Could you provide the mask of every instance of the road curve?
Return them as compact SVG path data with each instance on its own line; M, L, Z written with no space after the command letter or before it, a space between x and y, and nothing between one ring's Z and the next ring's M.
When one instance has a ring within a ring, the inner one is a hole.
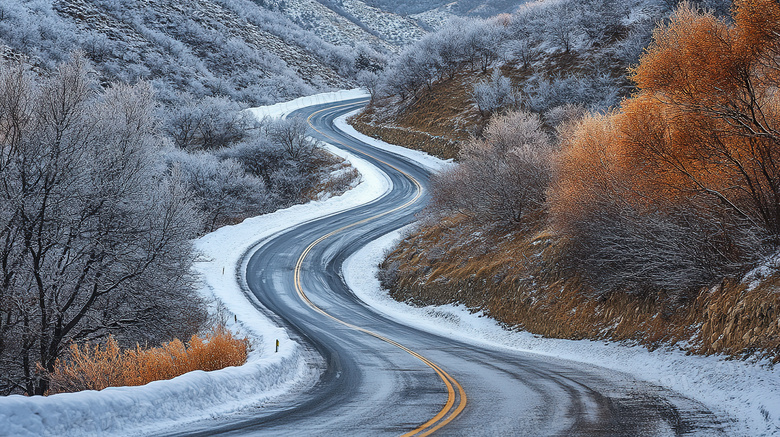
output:
M533 354L469 344L430 333L393 321L364 304L349 290L342 279L341 268L346 258L375 238L410 223L428 200L428 171L406 158L367 145L342 133L332 125L335 118L366 103L355 100L305 108L297 112L311 121L312 135L367 159L387 174L394 187L374 202L296 226L259 244L249 260L246 275L247 285L259 300L307 351L308 358L321 376L315 385L300 387L289 397L226 417L198 423L164 435L430 435L606 435L720 435L718 422L701 404L664 389L600 368Z

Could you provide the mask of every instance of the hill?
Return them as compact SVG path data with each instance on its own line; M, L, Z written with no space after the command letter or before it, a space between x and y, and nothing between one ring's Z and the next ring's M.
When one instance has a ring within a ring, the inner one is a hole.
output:
M0 5L0 53L6 59L28 58L40 70L51 70L74 50L82 50L97 69L104 83L117 80L135 83L138 79L152 82L160 97L167 102L178 102L177 93L186 93L198 98L205 96L220 96L257 106L333 89L351 87L357 71L363 68L380 68L385 54L422 35L423 31L410 20L371 9L359 2L352 2L349 10L357 16L365 16L363 21L351 20L346 12L342 15L315 1L252 2L245 0L149 0L131 1L91 0L46 0L37 2L5 2ZM379 30L374 30L364 23L369 22Z

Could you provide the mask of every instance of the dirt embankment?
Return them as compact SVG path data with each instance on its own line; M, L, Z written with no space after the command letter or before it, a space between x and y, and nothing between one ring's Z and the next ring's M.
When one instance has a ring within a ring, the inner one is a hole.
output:
M486 120L474 106L468 91L475 80L483 77L469 70L460 72L435 83L430 89L404 102L396 102L392 96L386 101L378 101L371 105L362 113L352 118L350 122L359 132L390 143L425 152L444 159L456 158L459 151L459 143L467 140L485 125Z
M662 295L643 297L617 293L598 300L590 297L576 278L568 277L549 262L555 258L556 246L541 228L529 233L484 233L456 220L422 227L405 238L386 258L381 267L381 280L395 299L419 305L462 303L474 310L480 310L507 326L550 337L576 339L633 340L652 349L665 345L676 345L692 353L705 354L720 353L735 357L760 356L780 362L780 294L776 291L780 283L780 276L773 273L750 286L747 282L726 281L711 289L703 289L683 301Z

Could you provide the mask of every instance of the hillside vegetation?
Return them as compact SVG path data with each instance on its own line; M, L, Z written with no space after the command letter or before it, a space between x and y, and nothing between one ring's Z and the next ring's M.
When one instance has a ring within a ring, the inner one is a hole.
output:
M104 341L112 335L123 348L139 343L155 346L176 338L189 338L211 324L190 267L197 256L190 241L201 233L319 196L344 192L357 176L355 171L308 139L304 119L256 121L229 100L211 97L163 111L149 82L100 84L90 62L78 51L44 78L24 64L0 61L0 296L0 393L46 394L57 362L72 352L69 345Z
M780 299L777 288L778 215L780 211L779 103L776 91L780 75L780 6L769 0L736 0L732 18L720 18L692 3L682 3L668 20L661 24L623 87L616 70L599 77L590 65L566 62L567 73L551 77L538 74L546 62L532 62L533 74L522 79L502 75L513 66L495 59L469 69L483 72L488 81L471 85L470 118L456 119L459 126L469 126L471 139L452 142L459 164L433 180L433 199L419 228L404 239L382 264L381 280L396 298L420 304L462 302L509 325L556 337L629 339L648 345L675 344L694 352L780 358ZM443 82L469 79L461 70L418 76L427 80L398 81L392 66L385 78L385 95L378 91L372 111L358 120L358 124L383 127L380 120L406 120ZM508 30L521 15L492 21ZM567 82L603 92L579 93L562 84ZM585 46L581 42L567 47L575 61ZM384 107L383 101L400 102L400 110ZM618 96L631 94L612 110ZM568 50L562 46L548 60Z
M539 114L567 103L581 104L592 110L602 110L615 105L634 89L627 77L627 68L636 61L649 42L655 23L668 16L670 10L664 3L642 0L627 2L590 0L582 2L529 2L512 15L502 15L486 20L458 19L434 33L427 35L396 58L377 79L372 106L353 122L363 131L414 148L426 148L433 153L446 158L457 157L459 144L479 135L492 114L516 106Z
M284 14L247 0L192 0L180 1L158 0L121 1L107 0L43 0L39 1L3 2L0 6L0 51L5 58L23 59L45 71L66 60L72 51L81 50L94 65L104 82L119 81L134 83L142 79L152 83L160 99L167 103L179 105L185 98L222 97L256 106L273 103L327 90L349 86L357 69L356 60L361 54L381 57L366 44L355 50L356 41L373 41L378 49L381 41L358 28L362 35L348 46L346 37L339 39L337 45L294 23Z

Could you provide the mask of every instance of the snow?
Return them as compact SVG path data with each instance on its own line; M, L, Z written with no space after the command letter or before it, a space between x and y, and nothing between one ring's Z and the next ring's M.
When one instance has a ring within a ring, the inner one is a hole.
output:
M137 435L146 431L158 430L195 411L210 414L232 411L248 403L254 403L285 393L287 389L286 382L299 377L307 371L296 348L262 359L253 359L245 365L212 372L195 371L167 381L156 381L140 387L126 387L108 388L101 391L87 391L42 397L9 396L0 401L0 434L17 436L34 435L97 435L105 433L113 435Z
M780 269L780 253L775 253L757 267L747 273L740 282L749 284L748 285L747 291L751 291L760 285L762 281L771 276Z
M369 94L363 89L358 88L350 90L343 90L302 97L291 101L278 103L273 105L246 109L259 119L266 118L282 118L294 111L305 107L310 106L346 100L369 97Z
M0 435L26 436L69 435L136 435L153 432L182 422L200 420L238 410L285 394L307 378L316 378L302 357L301 348L289 338L285 330L276 325L254 307L260 304L243 287L242 271L249 252L257 242L309 220L335 213L374 200L390 190L391 183L388 177L368 162L333 146L325 145L331 152L345 158L361 174L362 180L357 186L340 196L296 206L247 220L240 224L221 228L196 240L195 244L202 254L194 267L202 279L204 296L220 301L231 329L249 337L254 346L245 365L209 372L193 372L165 381L158 381L139 387L119 387L96 391L29 397L14 395L0 399ZM269 108L256 108L253 112L267 116L281 117L296 109L309 105L355 98L363 96L359 90L307 97ZM280 341L280 352L275 354L276 338Z
M350 15L354 17L369 28L381 36L382 39L391 43L399 47L403 47L412 43L419 39L426 33L413 18L403 16L393 13L384 11L378 8L370 6L363 1L351 0L342 0L339 5Z
M492 348L506 348L561 358L615 370L670 389L704 404L719 417L728 418L725 424L727 435L757 436L762 435L780 435L780 369L770 367L768 363L728 360L718 356L690 356L679 350L672 349L649 351L643 347L622 343L582 340L568 340L544 338L525 332L515 332L504 329L493 320L478 313L472 314L463 306L448 305L442 306L413 307L394 300L382 289L376 277L378 266L386 250L390 249L407 229L402 229L379 238L357 252L345 261L343 271L346 284L367 304L397 321L451 338Z

